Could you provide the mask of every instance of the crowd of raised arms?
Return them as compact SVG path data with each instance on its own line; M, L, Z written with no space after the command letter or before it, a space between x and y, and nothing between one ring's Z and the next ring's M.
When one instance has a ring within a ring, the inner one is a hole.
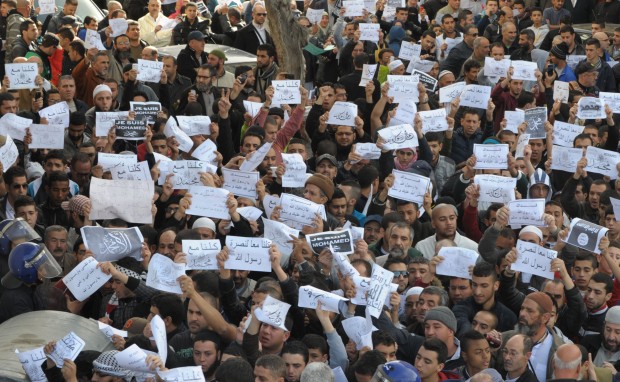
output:
M620 93L620 0L385 0L223 1L97 0L65 0L64 4L23 0L0 1L0 80L0 346L31 381L406 382L471 381L620 381ZM108 10L100 17L79 17L77 9L88 5ZM46 325L19 326L34 319ZM71 330L49 333L54 325Z

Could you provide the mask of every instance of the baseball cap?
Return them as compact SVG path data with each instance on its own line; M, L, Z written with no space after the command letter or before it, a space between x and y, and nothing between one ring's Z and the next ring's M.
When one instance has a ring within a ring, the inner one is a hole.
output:
M188 42L192 40L203 40L205 39L205 35L202 32L198 31L193 31L189 33L188 38L187 37Z
M317 158L316 163L317 165L322 161L326 159L330 161L333 165L337 167L338 165L337 159L332 155L330 154L323 154Z

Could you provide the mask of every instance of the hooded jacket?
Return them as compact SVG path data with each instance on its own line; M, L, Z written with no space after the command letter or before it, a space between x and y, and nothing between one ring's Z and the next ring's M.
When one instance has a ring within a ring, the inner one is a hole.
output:
M550 201L553 195L553 190L551 184L550 178L546 172L539 168L535 172L530 178L530 184L528 188L528 192L527 197L528 199L533 198L531 195L531 189L534 185L539 184L544 184L547 188L548 192L546 198L546 202Z

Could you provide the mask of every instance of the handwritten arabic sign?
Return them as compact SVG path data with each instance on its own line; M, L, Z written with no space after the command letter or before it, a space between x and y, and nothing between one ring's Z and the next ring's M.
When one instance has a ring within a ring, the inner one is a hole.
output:
M3 171L5 172L14 164L18 157L18 150L13 140L10 136L7 136L5 144L0 148L0 161L3 167Z
M605 104L609 106L615 114L620 113L620 95L619 93L607 92L600 92L599 94L599 98L603 100Z
M230 217L226 203L228 197L229 191L219 188L210 187L199 185L189 187L188 191L192 196L192 203L189 209L186 210L186 214L196 216L202 216L221 219L230 220Z
M224 269L245 270L263 272L271 272L271 265L269 255L269 248L271 245L271 240L262 238L250 238L227 235L226 238L226 245L229 251L229 257L224 265Z
M321 290L309 285L299 287L299 292L298 307L303 308L316 309L318 302L321 302L322 309L339 314L339 310L338 306L340 301L346 301L347 299L333 293Z
M80 263L63 278L64 283L78 301L84 301L97 291L100 288L111 278L111 275L107 275L97 268L98 262L92 257L88 257Z
M210 127L212 123L210 117L206 116L177 116L178 124L180 129L184 131L188 136L205 135L210 135L211 131Z
M40 116L47 119L48 124L53 125L60 125L63 127L68 127L70 118L70 112L68 104L64 101L63 101L40 110L39 113Z
M567 82L560 81L556 80L555 82L554 80L554 88L553 97L554 101L559 100L563 103L568 103L569 95L569 83Z
M439 88L439 97L440 95L439 103L451 103L454 99L459 97L463 91L466 85L465 82L459 82Z
M113 180L137 180L150 181L152 180L150 172L147 161L143 161L132 165L115 167L110 170Z
M573 147L575 137L583 132L585 126L576 125L563 122L555 120L554 124L553 133L553 144L566 147Z
M346 102L336 101L329 112L329 116L327 124L350 126L355 126L355 119L357 116L358 108L356 104L351 102Z
M512 61L513 73L512 78L513 80L536 81L536 77L535 73L538 67L536 62L532 62L516 60Z
M419 76L413 75L388 75L388 82L389 84L388 97L394 97L394 103L409 101L419 102L419 94L418 85L420 81Z
M183 275L185 275L185 264L175 263L169 258L156 252L152 257L149 263L146 285L158 290L175 294L182 294L182 291L178 282L177 279Z
M559 170L573 173L576 170L577 162L583 157L583 150L580 148L565 147L561 146L553 145L552 152L553 158L552 156L551 170Z
M274 88L273 102L279 104L301 104L301 95L299 90L300 84L300 80L284 80L282 81L272 81L272 85Z
M307 167L301 155L297 153L290 154L282 153L282 159L285 166L285 172L282 177L282 187L304 187L307 177L306 175Z
M304 198L299 197L291 194L283 193L280 199L280 204L282 208L280 212L280 221L293 228L301 230L305 226L313 226L314 221L318 214L323 218L321 219L326 220L326 214L324 205L317 204Z
M182 240L182 250L187 256L186 270L216 270L218 269L216 257L221 249L221 244L219 240Z
M380 25L377 23L359 23L360 37L359 41L371 41L375 43L379 41L379 29Z
M213 166L204 161L187 160L189 161L178 161L160 162L159 166L160 170L160 176L157 182L162 186L165 182L168 174L173 174L170 180L174 189L187 189L192 186L203 185L200 181L200 173L203 172L214 173Z
M381 312L387 296L390 290L390 285L393 279L393 273L376 264L373 264L370 286L367 296L367 309L371 316L378 318Z
M260 321L279 328L285 331L288 331L285 325L286 316L291 305L280 301L270 296L268 296L263 302L262 306L256 309L255 312L256 318Z
M403 171L393 170L394 178L395 176L394 183L388 192L389 196L402 200L410 201L419 205L420 207L424 202L424 194L428 191L430 183L430 179L423 176Z
M591 146L588 146L586 152L586 157L588 160L585 170L589 172L600 174L608 176L612 179L618 179L618 173L616 166L620 161L620 153L614 151L606 150Z
M541 227L545 225L543 217L545 206L545 199L521 199L523 200L510 201L508 205L510 212L508 223L512 226L531 225Z
M411 61L415 59L420 57L422 48L421 45L415 43L411 41L402 41L398 57L405 60Z
M285 267L288 263L289 257L293 250L293 245L291 235L296 239L299 235L300 230L297 230L277 221L262 218L264 229L264 238L271 240L278 248L282 254L281 266Z
M65 127L61 125L47 125L33 124L29 127L32 137L32 141L28 148L33 149L58 149L62 150L64 146Z
M511 270L537 275L547 279L554 279L554 271L550 268L551 261L557 257L557 252L529 242L518 240L516 248L517 250L517 261L511 265Z
M460 107L467 106L480 109L486 109L488 105L492 88L490 86L476 85L466 85L463 90L460 96Z
M222 187L227 190L238 196L244 196L253 199L257 199L256 186L260 176L257 171L244 171L222 168L222 172L224 176L224 183Z
M445 259L436 266L436 273L439 275L444 275L468 279L472 279L469 272L469 268L474 266L478 258L478 253L470 249L455 247L447 247L443 246L437 254Z
M20 352L16 349L15 352L24 370L29 378L31 382L46 382L48 381L41 367L41 366L47 359L42 346L38 348L29 350L24 352Z
M148 60L138 59L138 69L137 80L145 82L152 82L156 83L160 82L161 77L161 73L163 69L163 62L159 61L152 61Z
M78 336L74 332L70 332L64 337L58 341L57 341L53 351L48 356L51 360L55 362L57 368L62 368L64 365L64 360L67 359L74 361L85 346L85 342Z
M476 162L475 169L508 169L508 162L509 144L474 144L473 152L476 157Z
M388 150L392 150L406 148L414 148L419 146L418 137L413 127L407 124L391 126L378 130L379 136L383 139L384 143L383 149Z
M375 74L378 67L378 64L372 65L364 64L363 67L361 79L359 85L360 86L365 86L375 78Z
M5 64L5 72L9 79L10 89L33 89L37 87L35 83L36 76L38 75L38 67L37 63L20 63L16 64Z
M510 59L506 59L498 60L492 57L485 57L484 71L484 75L488 77L506 77L508 70L510 66Z
M480 195L479 202L506 203L515 200L515 196L516 178L509 178L501 176L482 174L474 176L474 183L480 186Z

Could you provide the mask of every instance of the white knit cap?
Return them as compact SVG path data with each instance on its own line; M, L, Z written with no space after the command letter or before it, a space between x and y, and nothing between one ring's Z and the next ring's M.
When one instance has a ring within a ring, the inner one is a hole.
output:
M95 87L93 91L93 99L101 92L106 91L112 94L112 91L110 87L106 85L102 84L100 84Z

